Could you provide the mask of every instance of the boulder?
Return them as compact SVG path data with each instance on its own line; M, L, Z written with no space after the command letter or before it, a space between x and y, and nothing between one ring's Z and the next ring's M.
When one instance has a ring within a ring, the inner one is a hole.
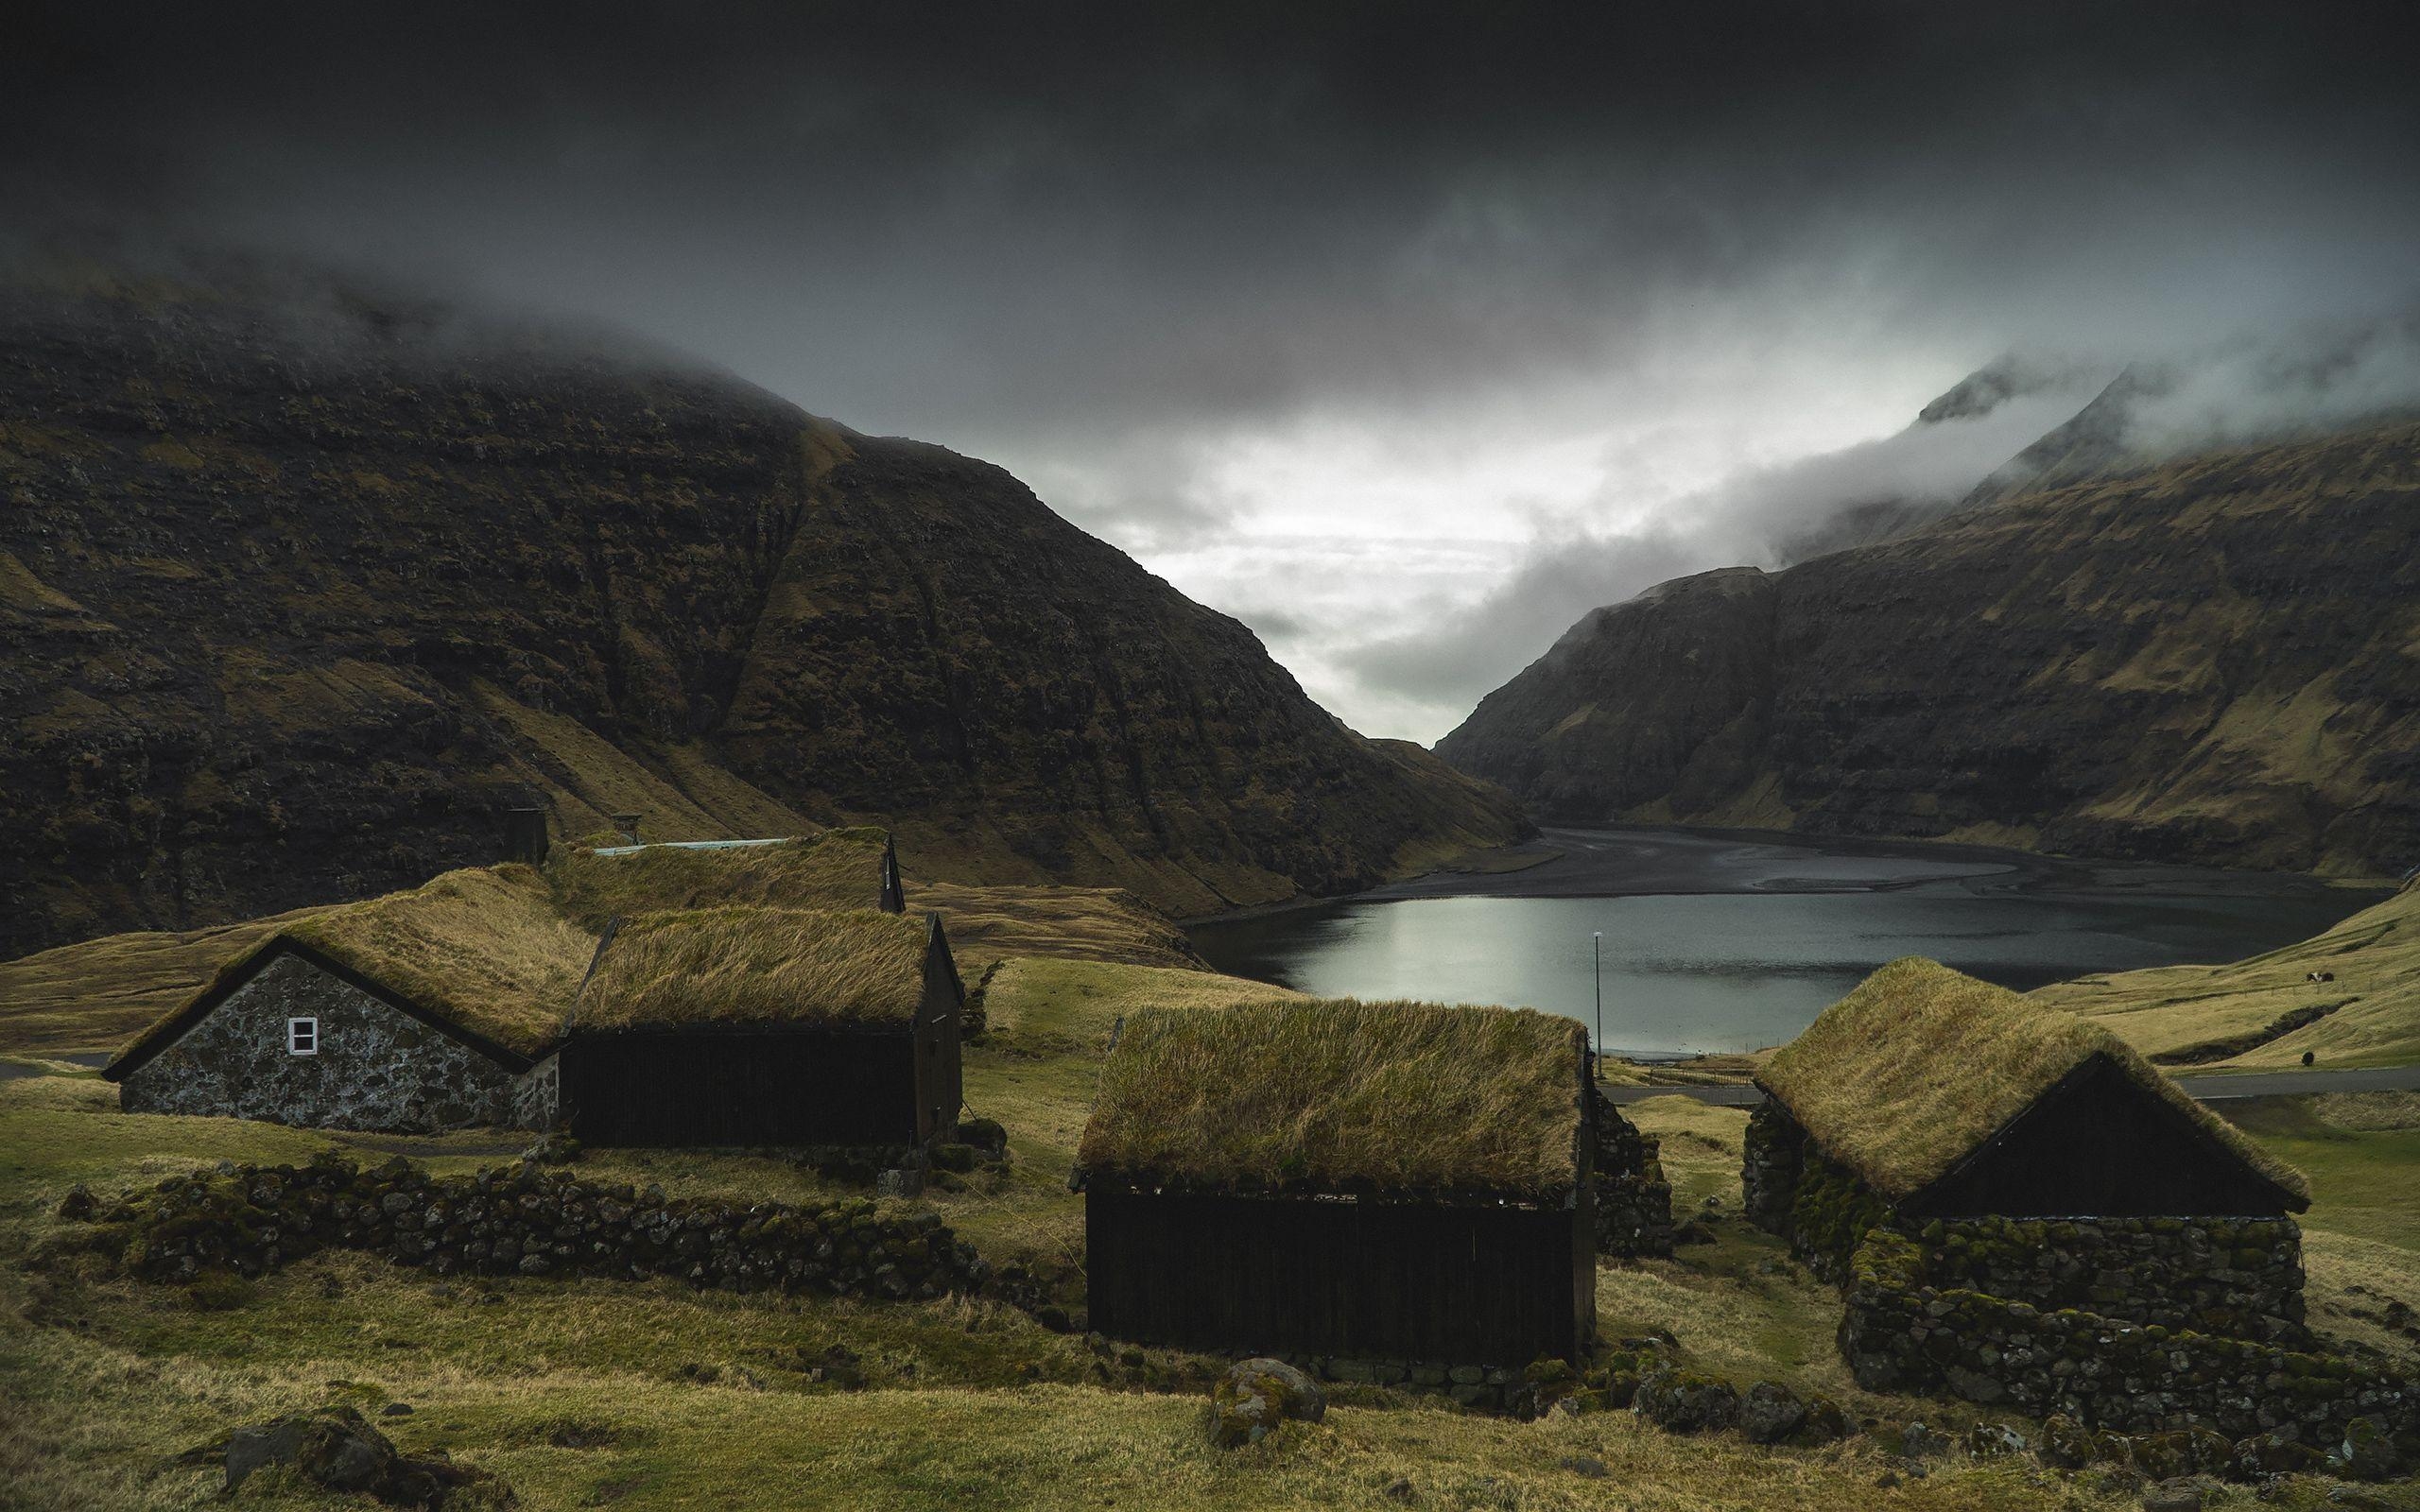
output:
M1752 1386L1739 1406L1738 1424L1743 1434L1754 1443L1769 1445L1780 1442L1797 1433L1807 1419L1807 1405L1788 1386L1772 1381L1761 1381Z
M2142 1489L2140 1503L2143 1512L2202 1512L2208 1499L2208 1487L2200 1480L2193 1478L2175 1478L2152 1483Z
M1946 1456L1954 1446L1953 1441L1945 1435L1920 1421L1908 1423L1901 1436L1903 1452L1911 1460Z
M419 1460L401 1455L390 1441L351 1407L325 1408L259 1427L236 1430L223 1447L224 1490L232 1495L257 1469L272 1464L292 1466L316 1486L339 1492L364 1494L391 1505L458 1512L515 1505L510 1488L486 1472L440 1459Z
M1965 1448L1972 1458L1984 1459L2021 1455L2029 1452L2030 1446L2024 1435L2014 1429L2002 1424L1978 1424L1965 1435Z
M1216 1384L1213 1391L1213 1436L1221 1447L1232 1448L1259 1442L1288 1420L1318 1422L1324 1418L1325 1403L1323 1391L1310 1376L1287 1363L1264 1356L1238 1361Z
M570 1163L578 1160L581 1152L580 1143L567 1133L552 1132L544 1135L523 1152L522 1159L533 1163L558 1165Z
M2271 1433L2244 1438L2236 1444L2225 1472L2230 1479L2246 1482L2258 1482L2273 1476L2313 1472L2327 1467L2327 1456L2311 1446Z
M1740 1406L1737 1391L1728 1382L1665 1367L1651 1372L1640 1381L1631 1410L1668 1433L1683 1434L1721 1431L1738 1424Z
M1855 1426L1845 1410L1829 1397L1819 1394L1807 1399L1806 1419L1794 1437L1798 1443L1812 1445L1826 1444L1849 1437L1855 1432Z
M2394 1476L2399 1466L2399 1457L2391 1435L2373 1418L2358 1416L2347 1424L2345 1435L2330 1456L2347 1478L2363 1481L2382 1481Z

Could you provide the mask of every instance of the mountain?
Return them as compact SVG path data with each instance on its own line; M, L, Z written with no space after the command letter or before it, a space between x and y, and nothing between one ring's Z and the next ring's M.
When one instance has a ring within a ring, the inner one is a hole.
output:
M2420 859L2420 425L2404 419L2325 436L2213 453L2010 496L1882 542L1819 558L1773 574L1740 568L1682 579L1583 618L1547 654L1491 696L1435 749L1460 768L1512 789L1540 816L1560 820L1639 819L2001 842L2052 850L2341 873L2397 872Z
M1344 889L1526 830L1510 799L1412 747L1361 739L1311 702L1244 626L1200 605L1055 515L1004 470L919 442L863 436L717 371L613 337L512 323L416 297L244 274L16 285L0 298L0 957L119 929L183 929L391 889L496 853L501 810L543 801L559 833L579 836L636 810L650 839L794 833L865 817L895 825L911 871L968 882L1069 881L1124 885L1180 915Z
M1920 409L1914 421L1897 434L1858 449L1873 463L1889 456L1910 458L1956 447L1955 455L1970 458L1973 444L2008 434L2008 425L2040 424L2044 408L2060 415L2086 395L2104 394L2102 369L2075 361L2008 352L1972 373ZM1946 515L1985 502L1984 490L2011 470L2029 465L2022 453L1970 490L1967 483L1987 464L1970 461L1962 476L1954 465L1918 480L1883 467L1856 492L1841 497L1817 480L1822 496L1804 519L1772 541L1773 559L1784 565L1838 550L1887 541Z

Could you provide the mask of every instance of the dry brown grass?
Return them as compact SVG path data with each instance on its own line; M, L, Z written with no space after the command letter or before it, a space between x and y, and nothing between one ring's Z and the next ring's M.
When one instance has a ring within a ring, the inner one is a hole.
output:
M650 845L614 855L579 847L558 850L545 869L562 910L587 928L600 931L609 918L656 912L743 905L817 909L873 908L878 898L884 833L872 828L851 828L768 844L712 849L686 849L674 845Z
M1097 1107L1079 1148L1079 1166L1093 1177L1219 1190L1488 1194L1554 1201L1575 1181L1583 1042L1575 1022L1525 1010L1346 1000L1254 1003L1214 1012L1149 1007L1132 1018L1104 1066Z
M1772 1058L1758 1078L1828 1152L1885 1196L1906 1196L1935 1179L2065 1075L2094 1055L2106 1056L2140 1085L2161 1096L2273 1180L2307 1197L2304 1178L2186 1094L2108 1029L1922 958L1909 957L1882 967Z
M1141 899L1121 889L1006 885L984 886L939 883L910 886L907 895L910 909L941 912L961 971L971 977L992 961L1015 956L1042 955L1125 964L1200 969L1202 964L1181 929Z
M314 908L231 924L184 932L133 932L60 947L0 964L0 1052L59 1055L112 1051L155 1021L188 1002L226 963L245 955L278 930L326 910Z
M447 872L421 887L315 914L283 926L254 950L282 937L311 947L437 1014L522 1054L538 1054L553 1041L595 950L595 937L564 919L553 907L546 884L533 868L518 865ZM183 1006L181 1003L119 1053L120 1062L166 1031ZM251 958L249 953L220 968L221 979Z
M865 909L846 911L731 907L641 915L624 921L579 996L574 1027L581 1032L664 1025L736 1024L881 1023L911 1022L922 1000L926 924L920 919Z

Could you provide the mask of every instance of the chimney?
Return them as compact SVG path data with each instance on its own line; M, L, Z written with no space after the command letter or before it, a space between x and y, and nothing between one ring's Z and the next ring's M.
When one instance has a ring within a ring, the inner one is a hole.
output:
M642 814L638 813L614 814L609 816L613 827L621 833L627 843L632 845L640 844L639 832Z
M542 807L516 807L504 811L502 860L542 867L547 856L550 843L546 810Z

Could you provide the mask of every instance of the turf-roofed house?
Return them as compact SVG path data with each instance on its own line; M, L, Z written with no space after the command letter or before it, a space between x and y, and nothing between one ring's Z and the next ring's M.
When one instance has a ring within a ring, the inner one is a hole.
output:
M126 1046L105 1070L128 1111L229 1116L327 1127L415 1131L475 1125L544 1127L555 1116L548 1054L595 949L595 937L557 912L545 878L526 865L445 873L424 886L313 915L281 928Z
M1341 1001L1284 1001L1217 1011L1149 1008L1128 1020L1104 1065L1098 1103L1080 1142L1077 1177L1085 1197L1090 1325L1108 1335L1197 1349L1266 1352L1374 1368L1378 1380L1481 1385L1483 1367L1517 1369L1543 1355L1579 1360L1592 1340L1596 1261L1591 1185L1598 1101L1588 1089L1583 1031L1573 1022L1530 1011Z
M917 919L871 908L844 909L727 906L650 912L614 920L576 999L558 1058L562 1117L576 1138L596 1144L684 1146L816 1145L905 1148L926 1144L953 1129L962 1100L960 1041L965 992L938 915Z
M2300 1230L2290 1214L2308 1206L2305 1179L2189 1096L2102 1026L1919 958L1880 969L1774 1057L1758 1078L1768 1099L1751 1118L1742 1177L1749 1213L1853 1294L1841 1342L1862 1380L1906 1385L1943 1381L1979 1400L2014 1400L2006 1373L2050 1366L2029 1321L2049 1312L2083 1318L2083 1332L2104 1342L2153 1327L2282 1344L2304 1342ZM2003 1349L1991 1331L2011 1318L2026 1344ZM1983 1311L1949 1326L1953 1294Z

